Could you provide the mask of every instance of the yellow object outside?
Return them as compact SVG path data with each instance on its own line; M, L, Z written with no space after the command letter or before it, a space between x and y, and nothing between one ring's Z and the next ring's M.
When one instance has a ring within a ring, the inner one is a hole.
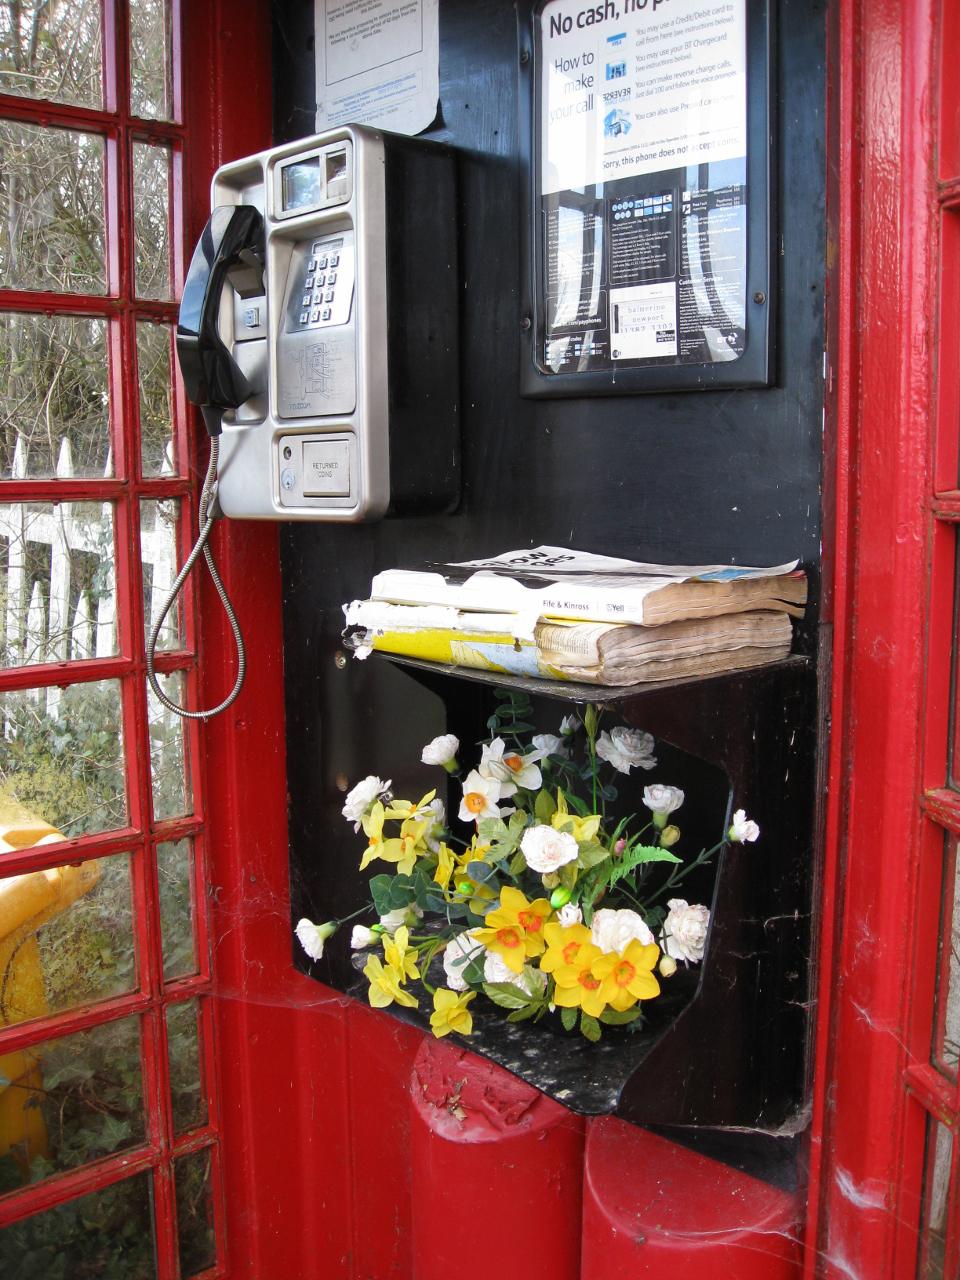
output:
M98 859L74 865L26 873L0 880L0 1027L42 1015L48 1011L37 931L48 921L58 915L94 887L101 873ZM47 1131L37 1097L43 1086L38 1052L28 1049L0 1056L0 1156L10 1152L27 1173L31 1158L48 1153ZM0 872L4 853L62 841L63 834L0 793Z

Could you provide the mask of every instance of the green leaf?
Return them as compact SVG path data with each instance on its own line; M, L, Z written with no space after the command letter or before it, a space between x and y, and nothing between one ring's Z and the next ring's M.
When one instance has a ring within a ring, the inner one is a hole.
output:
M537 794L534 806L534 812L538 822L545 825L549 824L557 808L556 802L552 794L547 789L543 789Z
M599 1041L602 1035L600 1024L596 1018L584 1012L582 1012L580 1022L580 1032L590 1041L595 1043Z
M478 834L482 843L492 843L508 837L508 828L505 822L500 818L483 818L478 825Z
M463 968L461 976L467 984L474 987L483 984L484 972L484 961L483 952L480 955L471 959L467 965Z
M398 874L393 877L390 890L390 897L391 909L400 909L409 906L416 901L416 882L413 877L405 874Z
M591 842L580 845L576 864L583 870L589 870L603 862L611 856L608 850L598 843Z
M614 864L607 883L612 887L638 865L654 862L669 862L678 863L682 860L666 850L655 846L638 845L624 852L622 858Z
M497 868L495 866L479 860L475 860L467 863L465 870L468 877L478 884L484 884L488 882L495 881Z
M538 1013L540 1006L536 1004L531 1004L525 1008L515 1010L508 1014L506 1021L513 1023L521 1022L534 1016Z
M561 1007L561 1021L564 1028L568 1032L573 1030L577 1021L577 1009L573 1007Z
M618 1011L612 1008L607 1008L600 1016L600 1020L603 1024L616 1026L623 1025L627 1025L637 1020L641 1015L641 1011L638 1007L622 1011Z
M484 983L483 985L484 992L492 1002L501 1007L513 1010L524 1008L531 1003L531 996L513 983Z
M592 816L591 811L586 802L579 796L571 792L564 792L567 801L568 809L574 812L577 816L584 817Z
M390 894L393 878L385 874L379 874L372 877L369 883L370 892L378 915L387 914L390 909Z

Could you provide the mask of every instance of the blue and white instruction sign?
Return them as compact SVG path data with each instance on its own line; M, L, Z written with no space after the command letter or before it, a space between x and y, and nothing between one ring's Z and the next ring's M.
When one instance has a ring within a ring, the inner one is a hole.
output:
M574 0L548 0L539 17L540 189L546 328L542 365L549 373L737 360L745 346L747 190L747 85L746 0L609 0L593 5Z

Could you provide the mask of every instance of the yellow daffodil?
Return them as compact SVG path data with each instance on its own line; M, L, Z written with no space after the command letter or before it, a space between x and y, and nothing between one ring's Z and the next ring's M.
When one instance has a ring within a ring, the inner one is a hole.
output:
M434 993L434 1011L430 1017L430 1023L434 1036L439 1038L453 1032L468 1036L472 1031L472 1015L466 1006L475 998L476 992L471 991L458 995L447 988L438 988Z
M388 965L401 984L409 978L419 979L420 975L417 965L418 952L416 948L408 948L409 932L405 925L397 929L392 938L388 935L383 936L384 955Z
M486 947L500 956L514 973L520 974L526 959L541 955L545 949L544 924L551 911L548 901L542 898L530 901L517 889L507 886L501 890L500 907L486 914L484 927L475 931L475 937Z
M544 925L544 935L546 950L539 963L540 969L551 974L560 966L574 964L581 948L586 944L591 944L591 930L582 924L564 926L555 921Z
M362 871L375 857L396 864L399 872L409 874L412 870L420 853L428 851L424 837L433 820L430 815L422 819L406 818L401 825L399 837L383 838L383 823L389 816L389 811L384 810L382 803L377 801L369 814L362 819L363 828L368 837L368 845L360 865Z
M409 801L395 799L391 801L386 811L386 818L403 818L431 816L425 812L427 805L436 797L436 788L427 793L415 804Z
M588 843L595 840L602 820L600 815L593 815L586 817L580 817L569 812L565 795L563 791L558 789L557 796L557 808L551 819L551 825L557 830L570 832L578 844Z
M369 982L368 999L372 1007L384 1008L395 1002L406 1007L417 1008L417 1001L415 997L401 988L399 979L393 968L389 966L385 968L379 958L372 956L368 959L363 971Z
M554 968L553 975L555 983L554 1002L559 1007L580 1007L585 1013L598 1018L606 1006L605 982L609 975L609 967L603 967L598 971L598 963L612 959L588 941L579 945L572 962L558 965ZM612 957L615 964L618 957Z
M603 978L602 991L606 1001L612 1008L621 1012L629 1008L639 1000L655 998L660 992L660 986L653 972L660 954L658 946L654 943L645 944L633 939L621 953L605 954L602 960L594 962L592 971Z
M661 990L652 971L659 955L657 944L644 944L634 939L621 953L605 953L588 941L579 944L571 962L556 965L553 969L555 985L554 1002L561 1007L579 1007L594 1017L599 1017L607 1006L623 1013L639 1000L655 998Z
M457 855L445 843L441 843L437 854L438 862L432 879L445 890L448 888L452 874L457 865Z

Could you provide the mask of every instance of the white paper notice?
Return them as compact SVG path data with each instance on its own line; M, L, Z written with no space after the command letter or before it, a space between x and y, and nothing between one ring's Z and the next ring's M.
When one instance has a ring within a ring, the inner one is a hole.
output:
M611 355L613 359L644 359L677 355L676 302L676 285L672 280L668 282L611 290Z
M439 96L439 37L438 0L315 0L317 108L316 127L319 132L348 123L369 124L411 136L430 126L436 115Z
M542 194L579 189L596 183L747 155L745 0L610 0L591 6L579 0L548 0L541 13L541 108Z

